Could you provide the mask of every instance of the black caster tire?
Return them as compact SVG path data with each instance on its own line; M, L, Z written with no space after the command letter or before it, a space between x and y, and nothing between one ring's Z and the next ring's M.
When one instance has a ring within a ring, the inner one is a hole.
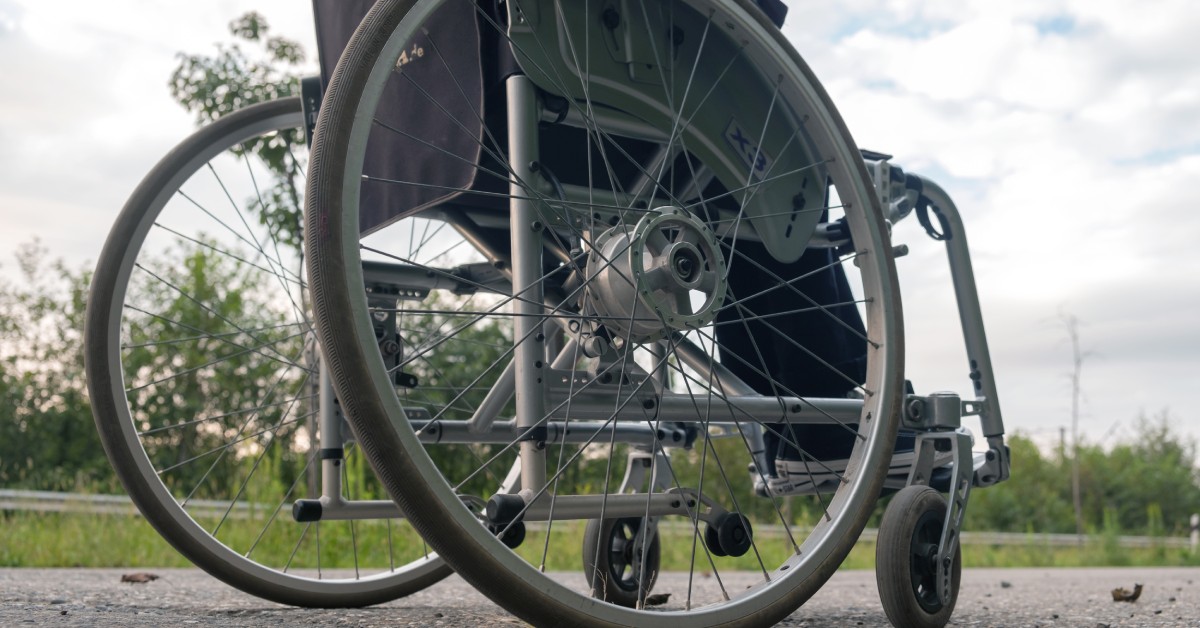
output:
M640 595L643 601L653 588L660 570L661 557L660 536L656 533L646 548L644 562L640 552L634 550L634 540L644 520L636 517L598 520L589 520L584 532L583 553L584 572L591 589L598 598L611 603L631 608L636 607ZM644 585L639 593L639 583L644 577Z
M490 524L489 529L495 534L499 536L502 543L510 549L517 549L524 541L526 537L526 528L523 522L519 521L517 522L503 525L499 524Z
M718 518L714 523L706 526L705 535L705 541L710 553L715 556L722 557L727 556L738 557L744 555L752 545L753 533L751 524L747 518L736 513L726 513Z
M948 623L956 603L961 577L961 549L956 549L951 569L951 591L949 600L940 600L937 591L936 553L945 521L947 506L945 498L931 487L914 485L906 487L896 494L887 508L879 528L876 556L877 583L882 604L889 621L897 628L941 628Z

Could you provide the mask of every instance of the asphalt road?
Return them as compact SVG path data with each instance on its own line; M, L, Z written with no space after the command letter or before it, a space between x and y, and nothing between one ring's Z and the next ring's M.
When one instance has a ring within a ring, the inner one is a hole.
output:
M422 592L378 607L349 610L311 610L280 606L245 595L196 570L150 570L162 578L147 584L122 584L121 575L132 570L84 569L0 569L0 626L48 625L59 626L365 626L498 626L523 624L455 577ZM1200 628L1200 569L972 569L964 570L962 590L951 625L1013 627L1187 626ZM780 625L819 627L886 626L872 571L845 571L837 574L812 600ZM1131 588L1136 582L1145 585L1140 599L1135 603L1113 602L1110 591L1117 587ZM655 591L666 592L686 586L681 575L664 573Z

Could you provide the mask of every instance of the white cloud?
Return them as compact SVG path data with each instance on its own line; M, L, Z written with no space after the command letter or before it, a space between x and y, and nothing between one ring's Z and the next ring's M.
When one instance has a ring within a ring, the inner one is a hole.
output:
M901 0L856 1L796 5L785 30L828 88L860 145L896 154L899 165L937 177L957 199L966 221L1004 408L1010 425L1044 435L1069 422L1070 349L1058 313L1068 311L1081 318L1083 343L1094 353L1084 372L1084 429L1097 437L1114 423L1169 406L1185 413L1190 401L1182 395L1200 380L1200 337L1191 321L1200 303L1200 185L1200 75L1194 63L1200 56L1200 4L1169 0L1133 5L1120 1L924 2ZM897 236L913 244L913 255L901 261L910 374L922 388L967 390L963 352L942 252L922 242L917 225L898 225ZM1200 418L1183 415L1192 433L1200 435Z
M986 144L993 150L1032 138L1061 139L1092 157L1134 158L1170 147L1195 147L1200 140L1200 127L1186 123L1200 102L1200 82L1192 61L1200 50L1193 38L1200 21L1200 5L1179 5L1179 11L1137 10L1128 22L1098 12L1101 5L1072 16L1073 29L1068 33L1039 33L1037 19L1059 14L1051 5L1041 14L1028 13L1009 3L972 4L988 8L924 39L866 27L836 44L821 75L834 86L864 88L869 94L888 91L937 116L941 127L970 129L981 131L992 127L1008 142ZM856 133L891 122L905 124L908 118L891 118L887 107L878 108L860 93L841 94L834 88L836 100L851 108L874 108L875 116L850 116ZM996 117L1017 114L1031 118L1035 125L1015 128ZM1035 124L1045 115L1057 131L1051 136ZM895 86L889 91L871 87L882 81ZM934 120L915 120L924 127Z
M54 254L76 264L97 258L103 235L128 195L153 164L194 129L191 116L171 100L166 84L181 52L201 54L214 52L216 43L230 40L227 23L250 9L265 14L274 32L302 41L315 56L311 14L288 1L225 0L211 3L165 3L146 0L52 3L29 0L0 0L0 58L6 59L5 82L22 88L0 90L0 143L0 209L5 227L0 234L0 250L13 250L17 244L40 236Z

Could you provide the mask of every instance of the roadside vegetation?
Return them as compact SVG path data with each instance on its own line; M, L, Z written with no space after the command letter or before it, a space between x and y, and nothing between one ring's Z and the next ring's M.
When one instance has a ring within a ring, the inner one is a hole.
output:
M82 513L9 513L3 515L6 542L0 543L0 567L83 567L182 568L192 565L163 540L143 518L133 515L101 515ZM1077 545L1056 545L1031 532L1023 545L993 545L968 543L963 546L963 565L970 567L1079 567L1106 566L1200 566L1200 556L1185 548L1169 547L1164 543L1135 548L1121 547L1115 530L1110 529ZM663 570L689 571L693 536L679 528L662 530ZM857 544L842 566L847 569L871 569L874 565L875 543L865 539ZM581 553L551 552L546 570L575 572L582 569ZM583 526L574 522L555 524L555 535L582 548ZM532 529L519 552L531 559L539 556L543 532ZM325 568L351 568L355 565L337 563L337 556L347 557L332 545ZM752 554L742 557L736 569L758 570L758 565ZM359 564L363 568L387 565L387 556L376 556ZM410 538L409 554L425 550L415 533ZM269 543L258 551L276 554L292 550L291 546L269 547ZM698 563L695 568L699 574L710 573L709 567ZM337 537L323 532L325 540L337 543ZM301 570L315 565L297 565Z

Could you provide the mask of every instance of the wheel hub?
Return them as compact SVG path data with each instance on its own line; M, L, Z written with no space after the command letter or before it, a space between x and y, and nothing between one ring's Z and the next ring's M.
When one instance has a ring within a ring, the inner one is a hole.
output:
M587 265L589 288L585 299L589 313L598 316L608 329L634 342L648 342L661 339L671 332L699 328L711 322L724 301L727 288L724 260L714 234L703 222L684 210L673 207L664 207L646 215L634 226L616 225L597 237Z

